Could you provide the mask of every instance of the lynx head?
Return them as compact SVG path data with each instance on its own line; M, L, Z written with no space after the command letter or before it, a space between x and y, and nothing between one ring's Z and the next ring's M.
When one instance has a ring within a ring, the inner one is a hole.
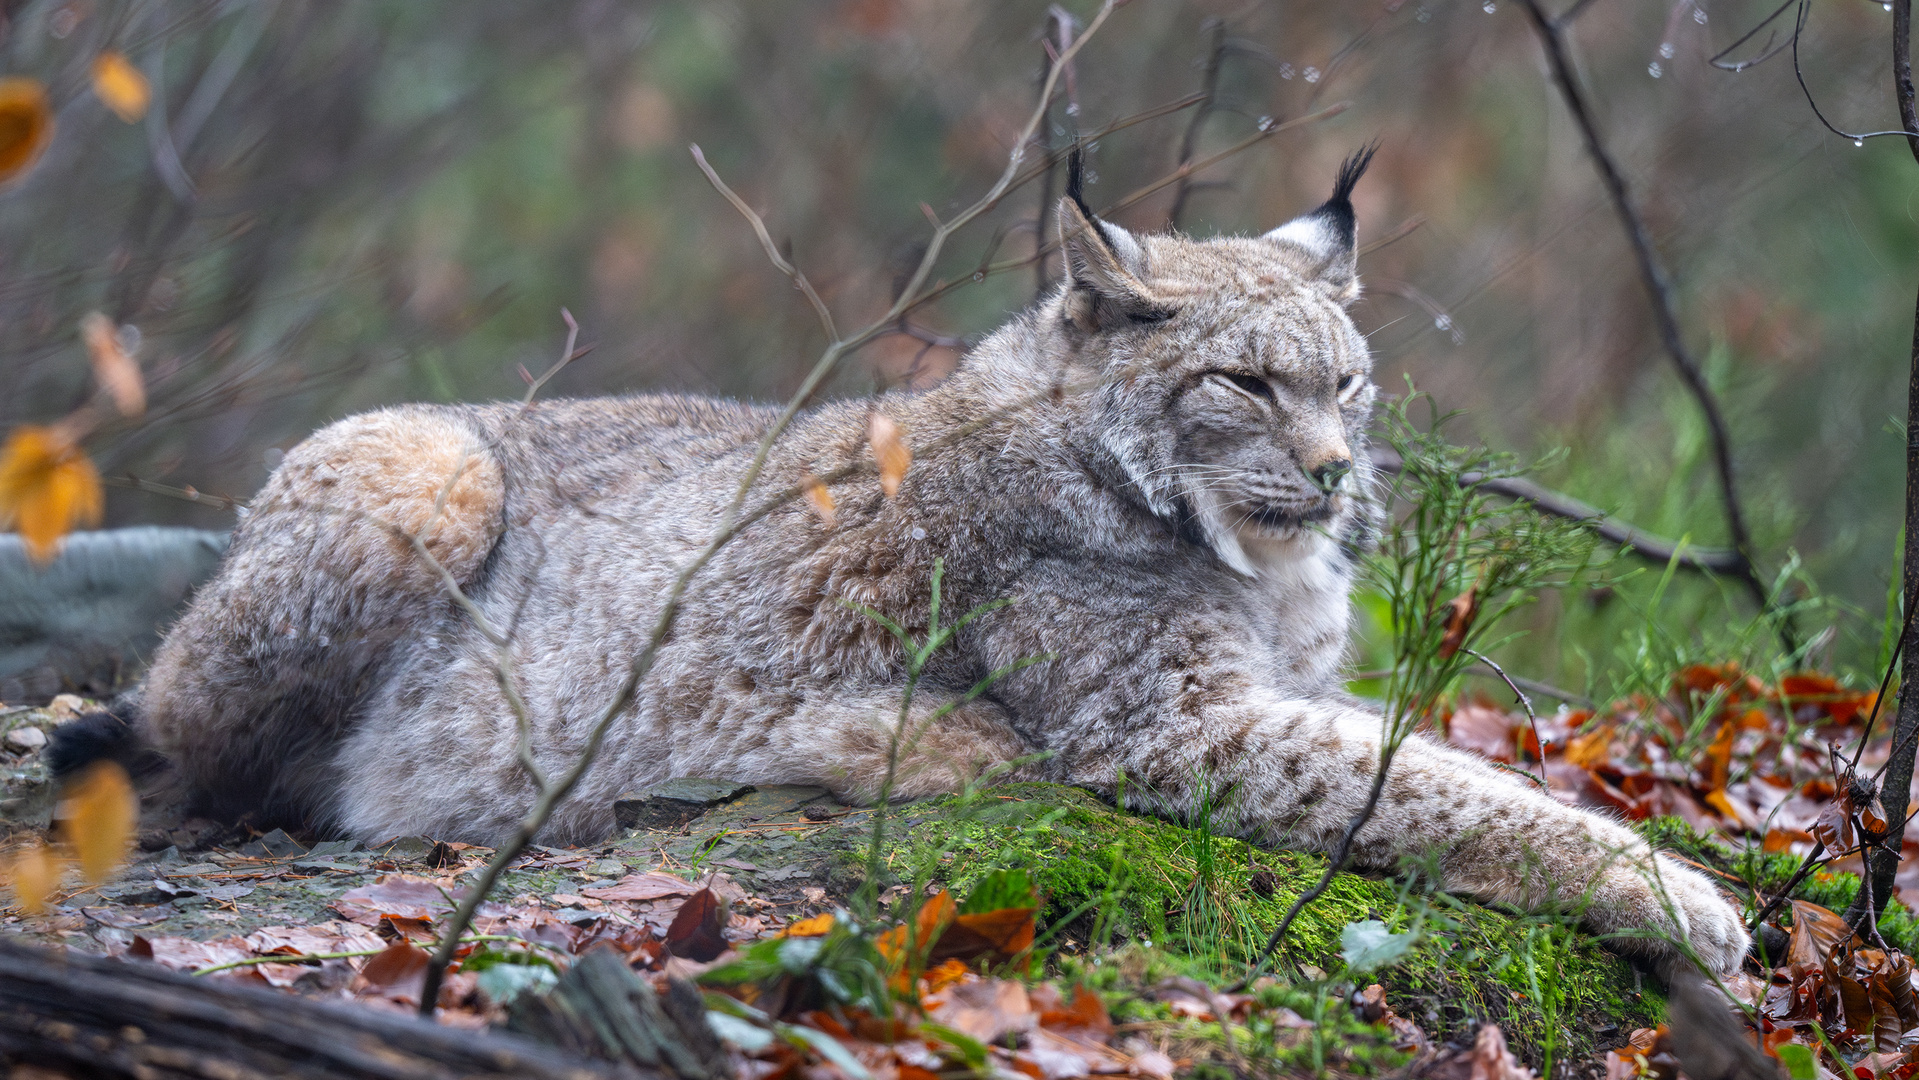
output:
M1331 199L1311 212L1260 236L1195 240L1177 234L1137 235L1094 217L1079 196L1076 167L1059 213L1066 272L1055 323L1069 364L1101 379L1093 428L1105 454L1154 513L1197 531L1225 563L1253 577L1270 552L1285 552L1298 539L1345 534L1364 511L1357 504L1365 471L1363 437L1375 396L1368 350L1346 311L1358 294L1352 189L1373 156L1369 146L1343 163Z

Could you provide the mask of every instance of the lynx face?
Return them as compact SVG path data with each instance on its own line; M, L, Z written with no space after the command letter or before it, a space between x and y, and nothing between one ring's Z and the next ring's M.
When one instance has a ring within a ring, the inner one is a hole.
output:
M1197 526L1224 562L1244 574L1258 573L1250 551L1309 537L1341 534L1352 518L1364 474L1363 435L1376 394L1367 347L1345 310L1359 292L1354 267L1354 221L1347 195L1367 161L1362 155L1346 164L1333 200L1307 215L1259 237L1195 241L1177 235L1137 236L1092 218L1071 200L1062 206L1061 223L1070 278L1064 306L1077 360L1111 376L1099 389L1105 443L1155 513Z

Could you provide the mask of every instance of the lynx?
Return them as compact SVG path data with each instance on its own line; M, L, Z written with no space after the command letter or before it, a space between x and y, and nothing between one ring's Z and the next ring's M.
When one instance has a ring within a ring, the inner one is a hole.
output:
M810 409L774 443L758 498L840 470L830 522L799 499L771 507L695 576L657 661L543 840L582 842L610 833L616 793L679 775L822 786L854 802L879 796L906 674L900 647L860 606L924 634L934 560L944 560L947 611L1008 598L1012 604L972 622L927 668L910 719L925 730L908 748L894 798L945 793L991 766L1112 795L1123 772L1128 799L1175 816L1190 815L1206 789L1234 793L1215 823L1261 845L1330 848L1363 802L1379 758L1383 720L1339 689L1355 563L1376 527L1364 441L1375 396L1367 347L1346 309L1358 294L1352 191L1371 155L1349 159L1324 205L1261 236L1138 235L1094 217L1073 192L1058 208L1066 272L1055 290L986 339L938 386ZM211 810L294 821L372 841L408 833L487 844L509 834L531 800L495 648L444 586L450 577L494 626L510 629L511 672L531 718L533 755L550 774L570 763L645 643L676 573L709 540L776 410L680 395L396 409L348 417L291 450L239 525L221 568L166 637L133 709L133 727L171 760ZM1644 933L1636 948L1670 962L1685 939L1710 969L1731 971L1748 948L1738 913L1705 877L1650 849L1621 823L1565 806L1469 754L1414 736L1396 755L1378 812L1357 837L1356 863L1385 868L1412 854L1436 855L1448 889L1530 908L1577 896L1593 929ZM919 454L892 497L868 467L869 410L889 417ZM976 698L966 696L988 673L1043 655ZM404 536L418 536L445 578Z

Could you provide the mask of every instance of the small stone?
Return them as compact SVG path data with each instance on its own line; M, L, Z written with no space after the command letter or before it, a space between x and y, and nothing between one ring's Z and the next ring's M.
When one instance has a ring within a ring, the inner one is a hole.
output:
M15 729L7 733L5 737L6 746L11 750L22 753L36 752L47 744L47 735L39 728L29 726Z
M677 778L649 788L619 795L614 802L614 813L618 826L623 829L658 829L679 827L697 818L713 807L753 793L757 790L751 785L694 778Z
M76 718L86 711L86 702L76 694L61 694L54 697L45 709L56 723L65 723Z
M828 820L835 815L829 807L817 804L812 804L802 808L802 815L806 820L815 822Z

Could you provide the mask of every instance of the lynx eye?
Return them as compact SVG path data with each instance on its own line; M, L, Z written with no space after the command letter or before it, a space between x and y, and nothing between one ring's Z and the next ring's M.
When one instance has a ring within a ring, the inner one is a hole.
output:
M1271 385L1264 379L1244 372L1215 371L1209 374L1228 383L1241 392L1253 397L1270 402L1276 399Z
M1129 311L1126 316L1132 324L1142 326L1154 326L1162 324L1170 320L1174 314L1172 310L1164 308L1148 308Z
M1362 382L1362 376L1357 373L1352 373L1343 377L1337 385L1337 394L1342 399L1348 398L1358 389Z

